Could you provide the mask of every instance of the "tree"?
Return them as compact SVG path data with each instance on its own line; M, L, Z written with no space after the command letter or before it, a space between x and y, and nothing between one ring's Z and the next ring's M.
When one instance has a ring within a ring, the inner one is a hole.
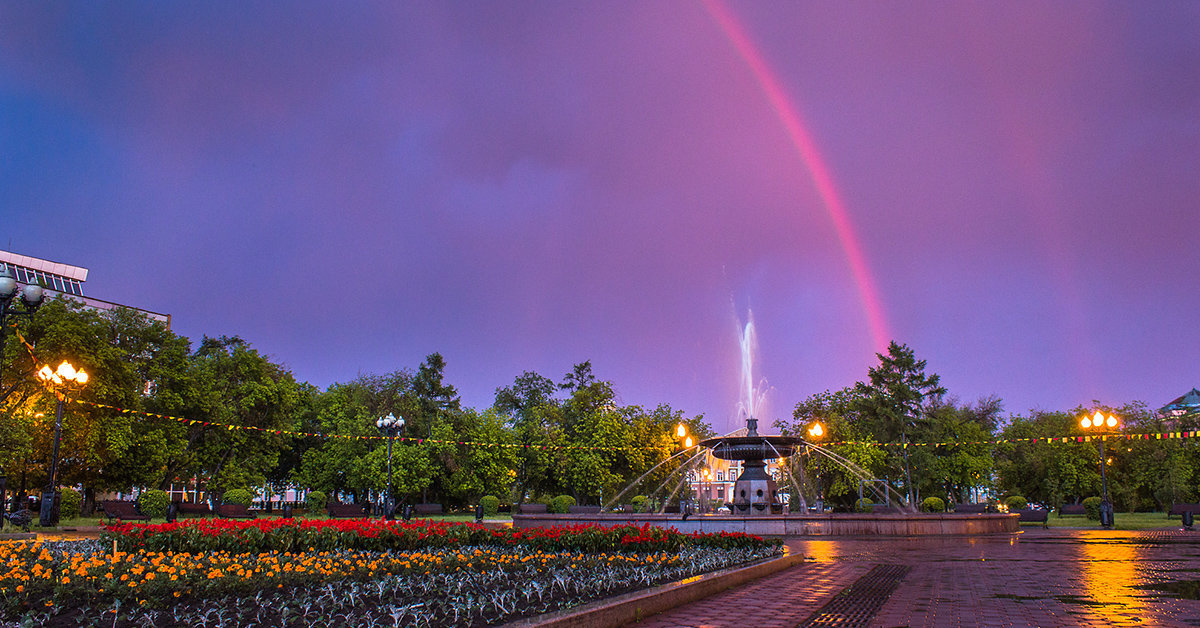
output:
M290 372L273 363L239 337L222 337L216 338L205 337L191 357L193 389L188 393L189 416L197 418L185 425L186 431L178 440L183 446L173 450L166 466L165 483L176 477L197 476L206 481L209 492L219 496L226 489L264 486L268 472L277 465L282 450L291 445L290 439L277 433L282 430L294 431L293 413L299 400L299 388Z
M561 411L558 401L554 398L555 386L552 380L531 371L527 371L516 378L512 386L497 389L493 408L506 418L506 422L513 435L517 453L517 464L514 480L514 503L521 504L532 493L548 491L554 483L555 456L552 447L561 444Z
M832 392L827 391L813 395L795 405L792 418L777 420L774 425L785 435L799 436L810 440L821 449L803 451L788 462L795 475L811 479L813 494L835 508L846 511L852 510L861 488L877 499L886 500L889 496L875 493L879 490L871 481L882 473L886 467L887 452L883 448L865 443L875 437L867 431L865 421L860 421L859 408L863 400L857 386ZM815 422L823 426L823 435L819 440L809 436L808 429Z
M994 452L1000 489L1008 493L1024 496L1028 501L1057 507L1068 501L1076 503L1085 497L1099 494L1100 482L1097 451L1094 443L1072 441L1064 442L1045 442L1045 438L1081 434L1077 418L1081 412L1058 412L1038 411L1027 417L1015 417L1001 434L1001 443L994 448Z
M27 340L33 345L32 353L23 346L6 367L7 372L23 372L23 378L4 407L5 456L20 474L21 491L28 489L30 481L45 483L53 437L55 396L31 375L42 364L53 367L65 359L90 374L88 385L68 399L64 412L59 481L66 485L84 486L83 512L90 512L96 491L124 489L153 483L163 468L170 442L162 420L148 418L139 411L153 407L159 398L169 399L170 391L159 384L186 377L189 343L169 330L163 323L147 319L142 313L122 307L100 312L66 298L55 298L43 306L28 328Z
M926 360L916 360L912 349L894 341L889 344L888 355L877 354L881 364L868 370L869 384L857 383L856 390L860 397L858 408L861 419L865 421L876 438L884 442L900 441L900 469L905 481L905 493L910 504L914 501L914 489L909 458L909 435L925 422L927 406L946 392L939 382L939 375L925 375Z

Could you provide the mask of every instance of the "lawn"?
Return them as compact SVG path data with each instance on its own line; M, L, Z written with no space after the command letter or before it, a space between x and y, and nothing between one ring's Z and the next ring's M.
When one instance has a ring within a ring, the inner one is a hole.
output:
M1116 513L1114 515L1114 529L1121 530L1145 530L1167 528L1180 528L1182 525L1180 517L1169 518L1162 512ZM1091 528L1100 529L1100 524L1098 520L1090 520L1085 516L1079 515L1062 517L1053 512L1048 519L1048 526L1059 528ZM1041 523L1021 523L1022 527L1041 527Z

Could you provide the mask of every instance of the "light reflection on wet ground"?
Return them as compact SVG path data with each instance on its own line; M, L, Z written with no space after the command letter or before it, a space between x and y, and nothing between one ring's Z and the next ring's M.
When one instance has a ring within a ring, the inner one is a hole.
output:
M872 626L1200 626L1200 601L1193 599L1197 587L1186 583L1200 579L1200 534L1177 531L1139 532L1060 530L1026 530L1020 535L988 537L941 537L902 539L790 539L788 546L818 562L842 562L908 565L913 568L872 622Z

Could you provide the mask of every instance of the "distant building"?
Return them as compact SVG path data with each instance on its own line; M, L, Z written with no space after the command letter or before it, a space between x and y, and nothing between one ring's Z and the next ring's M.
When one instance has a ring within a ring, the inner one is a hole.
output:
M99 310L110 310L116 308L125 308L135 310L142 313L152 320L163 321L169 328L172 316L136 307L86 296L82 290L89 271L85 268L41 259L0 250L0 268L11 268L14 272L19 285L35 284L44 288L48 299L56 294L65 296L80 302L87 307Z
M1193 388L1191 391L1173 400L1161 408L1159 412L1164 418L1171 419L1177 419L1186 415L1193 414L1191 415L1200 414L1200 390Z

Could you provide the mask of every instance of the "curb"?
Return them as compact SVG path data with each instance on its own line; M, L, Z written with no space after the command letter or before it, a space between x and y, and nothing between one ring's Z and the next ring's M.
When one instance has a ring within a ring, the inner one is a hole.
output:
M615 628L645 619L653 615L708 597L725 590L777 572L804 562L804 556L797 554L786 554L781 557L767 560L744 567L712 573L588 603L578 607L548 613L504 624L504 628Z

